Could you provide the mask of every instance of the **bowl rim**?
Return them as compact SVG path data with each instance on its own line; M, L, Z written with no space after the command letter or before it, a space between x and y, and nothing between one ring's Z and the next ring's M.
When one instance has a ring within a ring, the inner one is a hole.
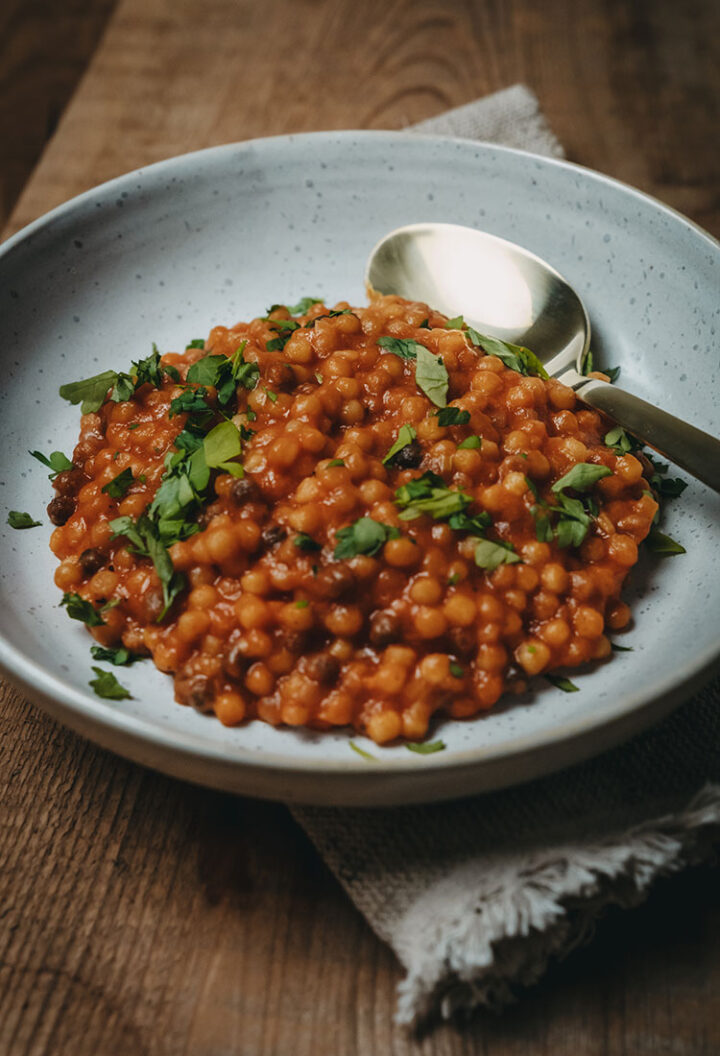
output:
M595 729L613 728L634 714L641 717L654 701L673 699L670 707L683 702L697 686L698 680L711 674L720 658L720 640L685 662L654 686L651 697L646 689L636 691L604 706L600 711L552 727L490 745L427 755L375 758L371 767L365 759L332 760L303 758L280 752L250 749L227 742L211 741L106 707L98 709L96 700L50 673L16 647L0 631L0 668L14 684L24 689L51 714L86 735L90 729L108 744L101 734L115 732L132 741L199 761L237 766L256 772L270 770L318 776L341 775L393 776L454 770L468 765L505 761L510 764L518 757L567 744ZM545 166L577 173L583 178L653 207L703 240L712 252L720 255L720 242L688 217L651 195L613 177L562 158L540 155L516 148L458 137L389 130L349 130L283 134L222 144L179 154L122 174L80 193L34 220L0 244L0 260L43 229L106 196L115 195L140 176L161 177L166 170L201 159L221 160L246 147L300 149L306 144L362 139L367 142L420 142L453 144L480 153L528 159ZM541 770L545 774L565 764L557 764Z

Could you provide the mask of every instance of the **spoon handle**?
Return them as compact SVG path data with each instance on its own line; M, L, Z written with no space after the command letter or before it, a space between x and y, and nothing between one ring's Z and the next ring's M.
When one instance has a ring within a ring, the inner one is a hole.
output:
M720 493L720 440L626 391L600 380L583 380L583 384L574 385L570 382L578 398L591 407L603 412L640 440L654 449L716 491Z

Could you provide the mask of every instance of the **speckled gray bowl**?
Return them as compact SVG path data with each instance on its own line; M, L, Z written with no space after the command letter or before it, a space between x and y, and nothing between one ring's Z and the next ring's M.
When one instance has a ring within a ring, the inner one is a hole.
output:
M541 682L533 693L471 722L443 722L438 732L448 749L423 757L402 748L371 749L377 761L368 762L351 752L346 732L317 734L254 723L231 730L173 702L171 681L147 663L121 674L134 699L117 702L99 700L88 690L90 641L83 627L67 619L52 581L55 563L47 548L50 526L21 532L3 526L8 508L42 515L51 492L44 469L27 455L28 449L71 451L78 428L78 412L57 398L58 385L112 367L124 368L156 342L162 350L179 349L217 323L249 318L273 303L311 294L363 303L362 273L368 251L388 229L424 219L472 224L527 246L565 274L586 300L601 361L622 366L623 385L711 432L720 429L718 362L719 245L681 216L624 185L565 163L469 142L397 133L349 132L284 137L217 148L170 160L101 186L49 214L0 248L0 479L1 511L0 662L9 677L49 713L104 746L176 776L239 792L286 800L368 805L429 800L509 785L590 756L661 716L690 693L709 672L720 652L720 499L695 482L667 513L667 529L687 546L687 555L640 564L628 590L636 621L622 640L635 651L615 654L609 663L573 676L581 692L567 695Z

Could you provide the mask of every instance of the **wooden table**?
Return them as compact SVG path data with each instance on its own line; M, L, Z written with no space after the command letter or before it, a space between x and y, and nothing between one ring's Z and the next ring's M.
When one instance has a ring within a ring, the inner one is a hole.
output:
M480 1015L471 1023L411 1036L392 1025L394 988L401 974L393 956L373 935L283 808L190 787L125 762L67 733L6 688L1 700L3 734L0 750L0 1053L4 1056L177 1056L299 1056L513 1054L712 1054L720 1052L720 902L717 871L707 866L658 887L644 908L605 919L593 944L553 970L539 986L501 1019ZM718 129L720 8L713 0L567 0L443 3L439 0L119 0L65 0L7 0L0 17L1 138L9 153L0 182L6 204L21 180L45 114L63 102L86 57L95 48L86 74L9 219L7 234L72 195L121 172L186 150L258 135L323 128L401 126L522 79L531 85L571 158L641 186L720 234Z

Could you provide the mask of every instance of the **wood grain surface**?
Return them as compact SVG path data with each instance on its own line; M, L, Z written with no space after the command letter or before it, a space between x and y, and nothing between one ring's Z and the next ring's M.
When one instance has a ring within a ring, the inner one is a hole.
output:
M0 1056L457 1056L479 1052L491 1056L715 1055L720 1051L720 900L717 868L706 866L660 885L643 908L603 920L593 943L559 966L507 1013L411 1035L392 1024L394 989L401 975L391 953L376 939L283 808L191 787L134 766L64 731L6 687L0 700ZM337 127L400 127L521 79L531 85L572 159L637 184L720 234L718 129L720 8L715 1L521 0L443 3L438 0L120 0L86 73L15 208L6 235L75 193L132 168L188 149L265 134ZM16 75L26 83L22 106L0 108L0 134L15 124L15 135L62 103L100 33L111 0L59 5L8 0L0 22L12 31L0 40L2 93L17 92ZM38 142L0 172L1 201L9 202ZM71 17L70 64L43 20ZM31 100L41 69L47 86Z

